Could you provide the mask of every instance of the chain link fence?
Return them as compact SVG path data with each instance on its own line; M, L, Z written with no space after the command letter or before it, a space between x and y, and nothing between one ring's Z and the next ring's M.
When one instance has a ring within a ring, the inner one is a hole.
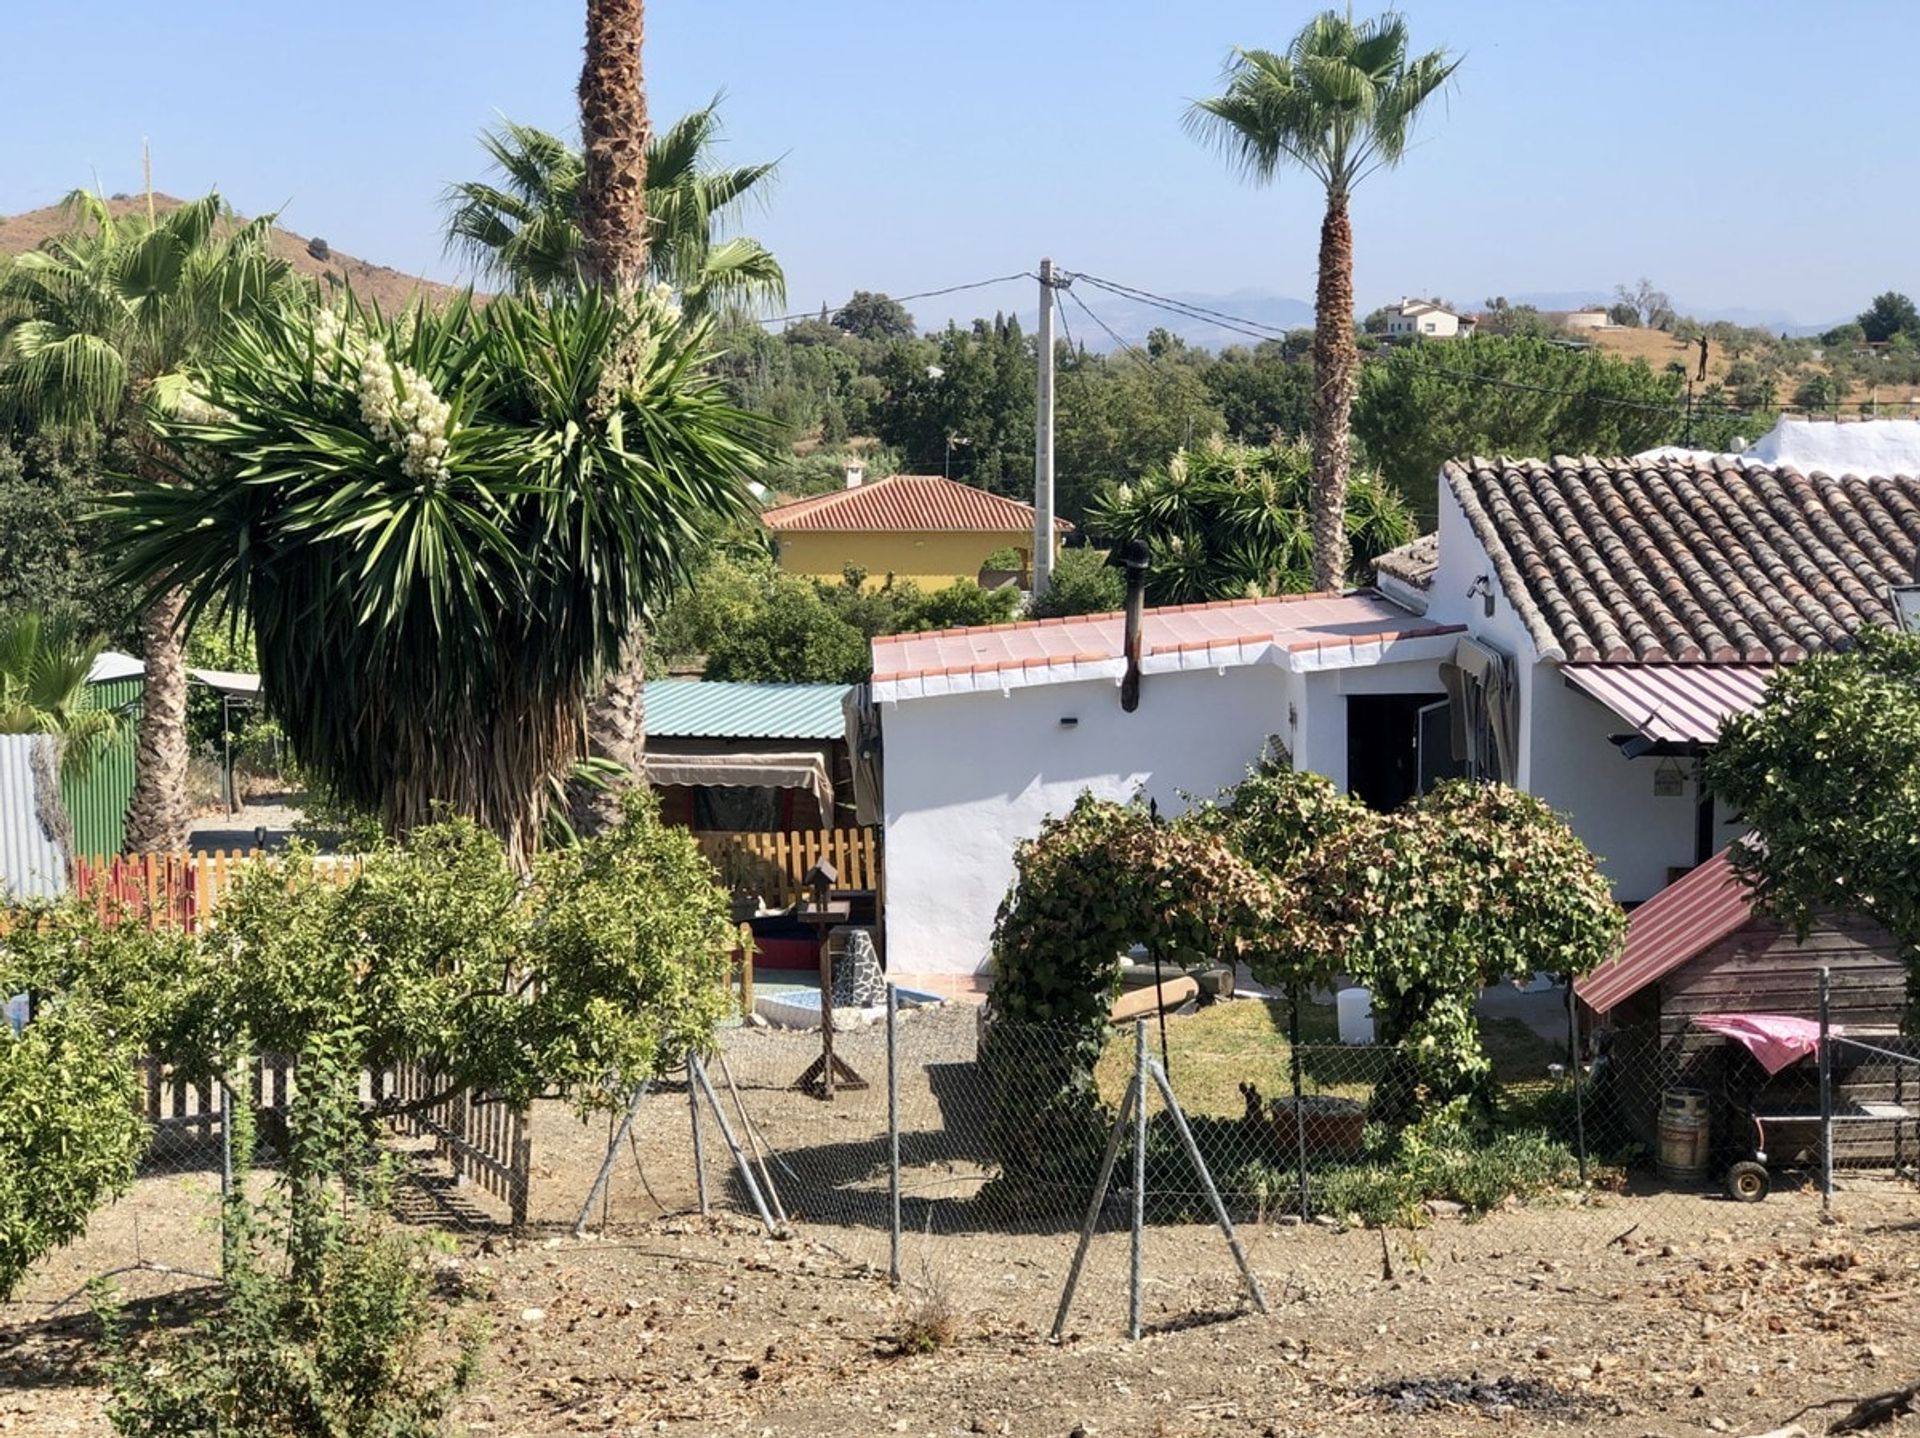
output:
M1235 1309L1255 1300L1233 1245L1268 1282L1289 1264L1299 1226L1395 1232L1527 1206L1575 1230L1574 1209L1621 1228L1657 1216L1692 1225L1727 1222L1729 1194L1816 1217L1824 1206L1844 1216L1853 1193L1909 1201L1920 1156L1920 1043L1853 1021L1770 1075L1743 1042L1678 1012L1605 1028L1569 1013L1563 988L1492 1006L1480 1029L1496 1096L1489 1123L1456 1133L1400 1130L1380 1121L1391 1048L1340 1042L1332 1000L1225 999L1090 1039L1075 1029L1013 1026L965 1003L837 1011L831 1098L820 1079L823 1033L743 1023L723 1030L712 1055L668 1071L624 1110L581 1118L564 1102L539 1101L523 1116L481 1097L427 1104L388 1123L385 1144L404 1169L395 1200L402 1219L468 1235L632 1231L724 1210L799 1236L855 1271L1023 1314L1035 1324L1136 1323L1140 1291L1171 1313ZM135 1302L217 1276L222 1174L233 1169L271 1183L298 1069L267 1056L252 1075L260 1143L251 1165L225 1153L223 1091L151 1069L139 1077L154 1137L131 1194L95 1215L84 1243L49 1257L21 1297L39 1306L82 1302L86 1280L108 1271ZM364 1080L366 1103L410 1104L436 1093L429 1075L394 1073ZM1818 1036L1817 978L1801 994L1767 993L1768 1012L1799 1009ZM1379 1263L1363 1246L1340 1248L1354 1262ZM1137 1079L1141 1114L1121 1116ZM1056 1310L1076 1271L1075 1300Z

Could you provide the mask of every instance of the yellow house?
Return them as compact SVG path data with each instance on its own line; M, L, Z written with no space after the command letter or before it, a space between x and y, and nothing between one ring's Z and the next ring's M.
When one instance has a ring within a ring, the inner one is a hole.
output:
M1033 506L938 476L892 475L864 484L852 468L847 489L770 508L761 517L773 533L778 564L787 572L829 580L839 580L848 564L865 569L870 586L884 583L889 575L931 589L945 588L957 579L976 580L989 555L1009 547L1019 552L1023 584L1031 566L1035 512ZM1066 521L1056 520L1054 544L1072 528Z

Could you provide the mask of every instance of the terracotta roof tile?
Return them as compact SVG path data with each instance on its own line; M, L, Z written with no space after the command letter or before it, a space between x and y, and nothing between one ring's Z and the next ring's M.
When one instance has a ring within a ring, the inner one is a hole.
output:
M893 475L852 488L769 508L761 517L771 529L789 531L867 532L984 531L1032 535L1035 511L1031 505L937 476ZM1066 520L1056 520L1056 529L1063 533L1073 528Z
M1542 652L1574 663L1792 662L1815 650L1841 648L1861 626L1895 622L1884 586L1911 579L1920 545L1920 477L1830 478L1718 455L1702 459L1471 460L1447 465L1444 478L1493 563L1499 583Z
M1141 647L1148 656L1238 649L1242 645L1272 644L1294 652L1454 633L1460 626L1435 625L1367 592L1344 594L1313 594L1171 606L1145 611ZM1099 664L1122 657L1124 617L1116 612L933 632L880 636L873 639L874 681L883 682L936 675L987 674L1071 664Z

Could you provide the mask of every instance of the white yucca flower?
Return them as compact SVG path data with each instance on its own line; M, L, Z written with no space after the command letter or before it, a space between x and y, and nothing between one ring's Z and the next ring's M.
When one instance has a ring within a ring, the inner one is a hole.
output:
M446 475L450 428L450 406L435 391L429 381L408 365L390 360L382 342L368 341L357 381L362 418L374 435L393 448L400 457L403 471L411 478L436 481Z

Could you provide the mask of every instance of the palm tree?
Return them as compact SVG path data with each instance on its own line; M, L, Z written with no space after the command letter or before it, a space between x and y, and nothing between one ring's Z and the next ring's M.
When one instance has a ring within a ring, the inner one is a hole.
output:
M1346 571L1345 499L1351 452L1350 418L1358 353L1353 334L1352 235L1348 206L1353 186L1378 169L1399 164L1423 104L1446 85L1460 64L1441 49L1410 58L1407 24L1393 11L1357 24L1349 13L1327 10L1309 23L1284 51L1236 50L1226 70L1224 94L1193 103L1186 118L1189 131L1219 147L1248 178L1267 184L1284 164L1306 171L1322 183L1326 202L1320 238L1313 353L1315 376L1312 400L1314 583L1320 589L1338 588Z
M161 473L169 459L156 446L151 421L177 391L182 368L236 318L266 302L288 279L289 267L267 248L271 216L239 225L216 193L157 216L120 219L96 196L75 191L66 202L73 227L41 248L17 257L0 276L0 416L51 431L124 436L142 475ZM162 583L145 606L139 623L147 669L135 782L125 840L131 851L184 849L188 839L186 689L180 596Z
M785 300L784 274L774 257L756 240L742 236L724 238L739 210L761 190L777 168L777 161L728 168L712 165L709 155L720 132L719 97L648 140L645 186L649 277L676 289L690 314ZM580 283L585 241L578 217L584 162L579 151L549 132L508 120L480 136L497 177L452 185L446 194L448 247L473 262L482 274L521 292L552 292Z
M194 397L154 423L170 454L212 456L219 464L172 461L167 483L136 487L108 502L126 531L127 577L148 585L165 575L183 591L188 620L213 612L251 624L261 660L263 698L300 762L330 794L379 814L388 833L402 835L447 807L494 830L523 864L537 843L553 780L570 772L580 750L582 707L649 610L682 582L707 527L750 513L745 486L763 447L762 424L729 404L707 365L710 323L687 324L652 296L613 297L591 289L549 300L502 297L479 309L464 301L387 320L359 312L291 306L281 316L238 324L197 369Z
M0 620L0 734L35 734L53 738L59 746L61 775L65 778L84 778L100 755L123 731L117 713L92 706L87 678L105 643L101 637L85 637L67 623L29 611Z
M106 747L119 738L123 728L117 713L92 706L87 677L103 646L103 639L84 637L66 623L30 611L0 620L0 734L38 736L32 753L39 819L68 860L74 851L73 825L61 796L61 780L84 778Z

